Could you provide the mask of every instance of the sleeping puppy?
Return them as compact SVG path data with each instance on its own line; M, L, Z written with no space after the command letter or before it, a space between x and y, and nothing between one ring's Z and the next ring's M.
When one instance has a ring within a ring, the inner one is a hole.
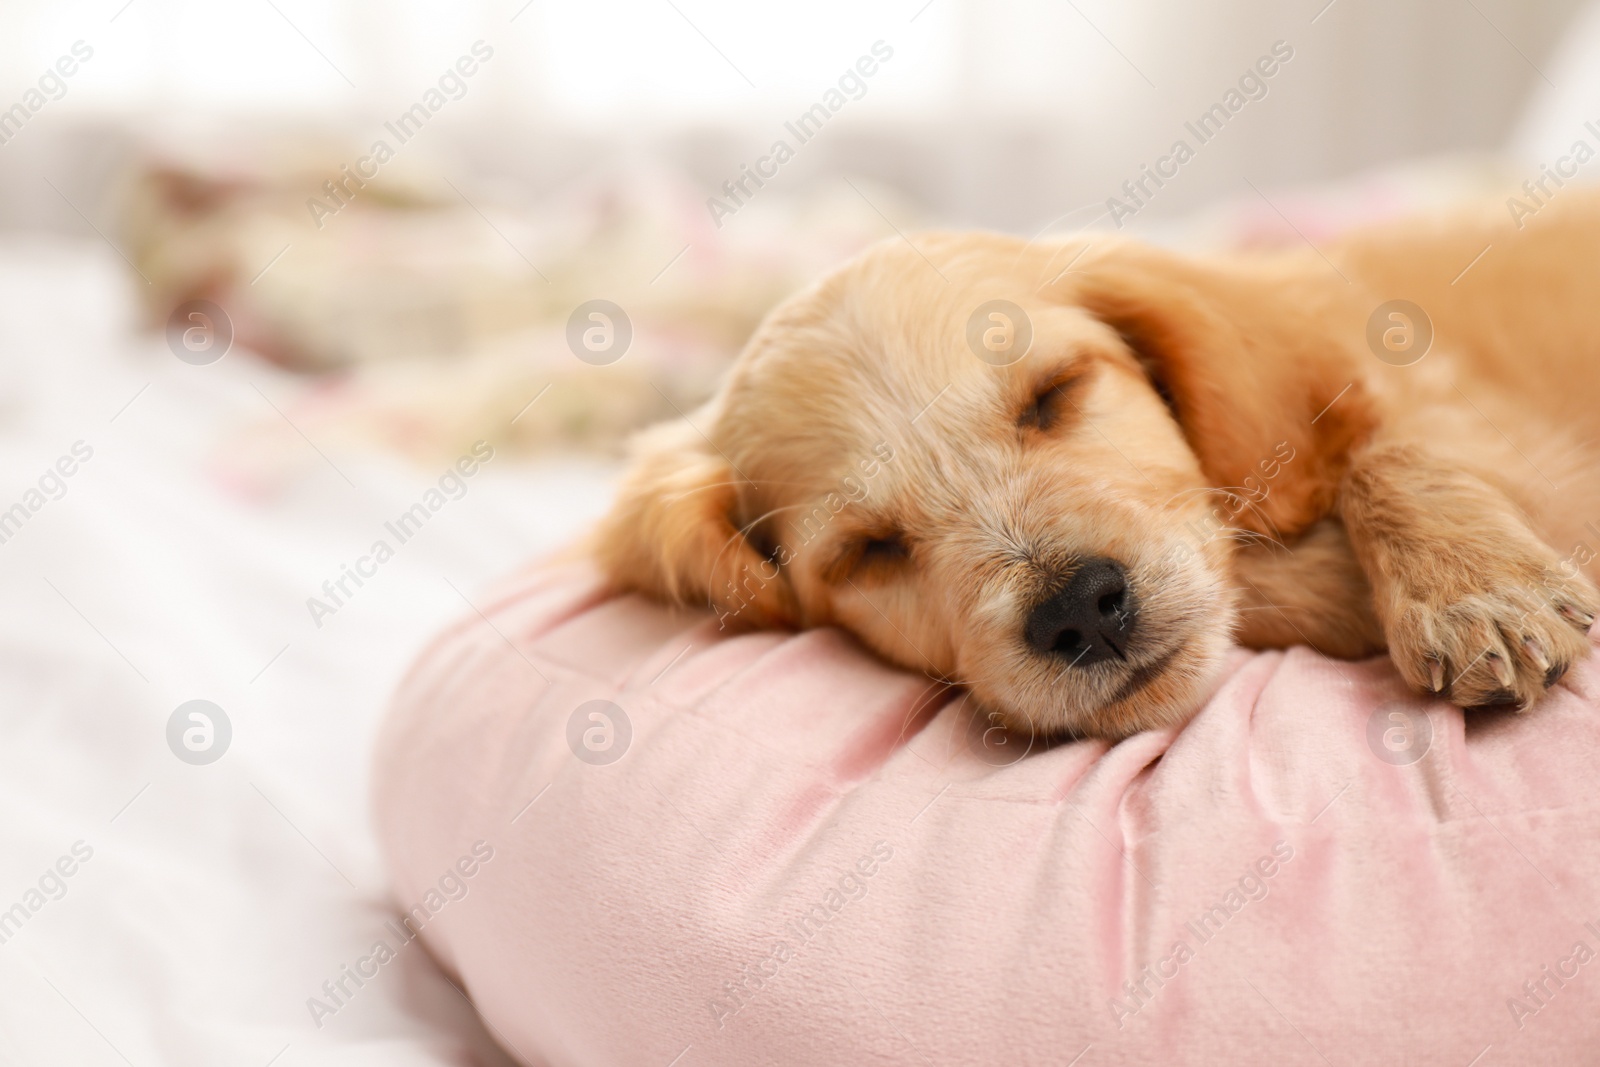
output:
M1346 659L1387 650L1409 684L1462 706L1529 705L1591 646L1600 512L1600 193L1570 188L1517 227L1500 204L1372 227L1328 248L1196 258L1102 235L1046 244L987 234L927 235L881 243L771 312L709 404L681 421L647 430L594 552L616 586L715 609L723 626L844 627L889 661L962 685L1012 728L1113 738L1185 720L1209 692L1231 642L1267 649L1300 643Z

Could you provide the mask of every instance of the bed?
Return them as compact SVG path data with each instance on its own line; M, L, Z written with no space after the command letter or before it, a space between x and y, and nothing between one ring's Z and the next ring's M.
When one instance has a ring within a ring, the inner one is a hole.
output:
M39 508L0 534L0 842L0 1064L498 1064L508 1062L431 959L413 949L334 1018L315 1019L306 1002L370 948L391 917L390 892L369 825L366 752L396 680L429 633L466 611L490 578L564 542L605 505L611 467L593 459L485 462L403 546L384 529L436 487L442 473L370 453L327 451L299 438L310 466L291 481L273 482L228 452L234 426L284 418L302 384L239 351L205 367L182 363L134 321L136 279L103 243L21 241L0 249L0 344L7 387L0 410L6 510L81 443L60 497L49 479ZM228 718L232 742L214 763L184 763L168 745L168 719L190 700L212 701ZM328 616L307 608L381 537L395 542L395 554Z
M1303 651L1236 659L1227 699L1185 734L1144 734L1108 751L1093 742L1016 756L922 681L884 670L837 636L706 638L674 666L678 640L705 622L640 604L592 608L626 613L641 678L603 675L599 634L557 648L559 612L517 625L500 614L519 588L594 600L584 577L503 578L566 544L606 506L615 467L596 458L476 459L472 476L442 484L458 457L425 466L327 440L298 416L305 383L240 350L206 366L181 362L137 321L139 279L105 242L10 238L0 248L0 603L0 1017L0 1064L508 1064L593 1063L825 1062L845 1046L874 1062L925 1062L938 1049L1008 1048L1015 1062L1208 1062L1211 1047L1185 1045L1183 1019L1215 1022L1216 1050L1290 1062L1387 1062L1386 1032L1452 1063L1549 1062L1594 1048L1594 969L1585 965L1556 998L1523 987L1576 962L1576 940L1600 951L1593 851L1596 808L1581 794L1599 750L1594 663L1579 667L1533 717L1466 720L1407 698L1385 665L1332 666ZM663 774L629 803L573 787L598 766L570 758L568 690L554 706L538 679L520 678L517 714L551 732L504 742L551 774L493 795L495 819L552 845L546 863L628 922L601 955L583 951L585 913L540 882L530 899L552 906L518 929L562 944L515 961L471 908L453 906L419 938L406 936L406 910L451 871L482 900L516 848L489 862L431 829L424 800L487 803L489 781L440 793L401 744L386 757L385 855L374 830L369 758L399 678L427 651L419 678L442 663L440 640L466 641L508 678L537 668L611 702L659 675L681 685L762 655L818 657L882 698L865 740L840 723L809 732L795 715L770 732L750 708L730 733L705 713L684 716L689 748L654 748L683 696L636 707L633 758ZM639 886L701 891L679 860L720 854L699 834L741 776L725 745L742 736L767 759L834 768L817 790L786 796L754 783L763 803L790 801L783 848L762 837L770 822L721 840L748 876L775 872L766 909L686 909ZM1242 201L1191 221L1173 239L1275 243L1476 188L1507 170L1456 166L1389 173L1325 195ZM761 918L822 901L845 873L870 867L852 935L831 934L852 965L825 977L810 962L783 968L798 999L743 1004L720 983L773 965ZM1239 946L1289 946L1271 955L1202 954L1188 974L1212 994L1165 990L1150 1009L1118 983L1175 966L1165 936L1252 871L1272 892L1235 920ZM951 1001L970 986L958 951L996 947L957 933L986 901L1005 922L1054 914L1121 969L1074 974L1049 960L1050 939L1017 934L985 962L983 997ZM575 827L605 827L607 813L658 812L660 863L609 897L582 844L545 821L564 810ZM850 796L869 785L924 851L849 834ZM1534 159L1590 101L1544 99L1522 147ZM1005 984L1022 972L1048 975L1086 1020L1067 1042L1051 1040L1060 1001ZM235 427L276 425L273 452L293 451L295 476L239 447ZM1163 836L1148 821L1160 806L1238 817L1248 835L1196 818ZM1035 843L1080 850L1078 866L1049 872L1027 859ZM791 877L800 833L814 833L821 880ZM1008 813L1006 834L976 835L960 819L977 807ZM1132 909L1142 926L1098 926L1091 903ZM1405 764L1408 743L1427 723L1426 755ZM957 881L935 859L968 850ZM893 944L866 936L875 906ZM1088 877L1095 893L1050 898ZM1205 758L1231 743L1237 759L1216 766ZM841 763L840 736L868 746ZM388 529L423 504L403 539ZM944 904L912 908L919 890ZM1227 868L1222 883L1188 876Z

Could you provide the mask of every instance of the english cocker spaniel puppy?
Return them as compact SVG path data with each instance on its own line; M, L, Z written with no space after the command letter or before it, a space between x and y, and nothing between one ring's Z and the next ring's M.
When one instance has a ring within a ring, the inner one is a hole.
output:
M724 626L843 627L888 660L961 685L1007 724L1032 731L1113 737L1184 720L1205 696L1231 642L1267 649L1302 643L1338 658L1387 651L1409 684L1461 706L1529 705L1590 647L1600 527L1600 193L1572 188L1516 221L1498 204L1372 226L1323 249L1192 257L1105 235L1036 242L988 234L935 234L882 242L772 311L709 403L685 419L647 431L593 551L617 586L715 610Z

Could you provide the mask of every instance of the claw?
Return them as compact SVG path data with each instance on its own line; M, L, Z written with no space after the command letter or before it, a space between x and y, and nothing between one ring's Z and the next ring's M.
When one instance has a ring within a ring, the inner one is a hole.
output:
M1510 690L1515 680L1515 674L1513 669L1506 659L1496 652L1489 652L1485 657L1489 664L1494 676L1504 690Z
M1445 670L1442 658L1435 654L1429 654L1425 657L1429 665L1431 691L1438 694L1444 690Z
M1568 604L1563 604L1558 611L1570 621L1577 625L1586 632L1591 628L1595 621L1595 616Z
M1525 639L1522 645L1523 650L1532 664L1541 672L1548 672L1551 668L1551 664L1541 643L1535 638L1530 637Z

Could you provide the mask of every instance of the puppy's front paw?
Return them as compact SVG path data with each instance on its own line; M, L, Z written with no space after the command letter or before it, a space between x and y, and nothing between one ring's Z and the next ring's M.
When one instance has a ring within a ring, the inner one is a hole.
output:
M1567 578L1541 562L1514 566L1502 561L1458 574L1434 588L1418 590L1399 604L1386 629L1392 658L1407 681L1422 691L1442 694L1459 707L1514 705L1522 711L1590 650L1587 633L1600 607L1600 597L1586 578Z

